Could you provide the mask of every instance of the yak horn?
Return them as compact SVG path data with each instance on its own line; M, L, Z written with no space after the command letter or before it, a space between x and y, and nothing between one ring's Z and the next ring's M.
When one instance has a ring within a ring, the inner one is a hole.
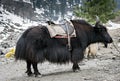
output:
M96 14L96 22L100 22L100 20L98 16Z

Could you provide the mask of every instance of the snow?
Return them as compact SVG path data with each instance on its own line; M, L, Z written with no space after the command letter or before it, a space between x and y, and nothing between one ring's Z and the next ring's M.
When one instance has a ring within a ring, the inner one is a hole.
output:
M23 2L27 3L31 3L30 0L23 0ZM16 1L21 1L19 0L13 0Z
M23 31L24 30L25 30L31 26L34 26L32 25L37 26L37 25L42 23L39 22L31 21L28 19L23 19L23 18L19 16L9 12L3 9L2 5L0 8L0 12L3 12L1 13L0 14L0 24L1 22L0 27L0 35L1 33L0 38L0 44L5 40L7 40L9 43L9 41L8 37L12 34L16 34L12 36L14 36L18 34L18 33L22 33ZM14 30L11 32L7 31L9 30Z
M107 27L109 30L116 29L120 28L120 24L114 23L113 22L109 20L107 24L106 22L107 26Z
M0 32L1 32L5 29L4 28L3 26L2 28L0 24Z
M23 0L23 2L30 3L31 3L30 0Z
M22 28L25 29L23 28L27 29L28 26L37 25L39 24L37 23L42 24L39 22L31 21L28 19L24 19L21 17L9 12L5 10L1 7L0 9L2 13L1 15L0 13L0 21L2 21L6 23L8 23L12 25L13 25L17 28ZM15 22L16 23L20 24L20 27L16 26L15 26ZM5 26L0 25L0 28L3 30L2 28Z
M36 8L35 13L36 13L40 14L44 12L44 9L42 8L40 9Z
M118 47L120 47L120 43L118 43Z
M2 14L0 14L0 21L3 21L4 23L8 23L15 26L15 27L19 29L19 28L26 29L30 26L35 25L42 24L46 24L42 22L29 21L31 20L27 19L24 19L16 15L5 10L1 7L0 8L0 12L1 10ZM113 23L112 21L107 21L109 22L105 24L107 24L107 28L111 30L111 29L115 29L120 28L120 24ZM43 13L43 10L36 9L36 13L40 13L39 14ZM58 20L54 22L56 23L60 23L60 22L63 18L60 16ZM0 25L0 32L3 31L4 27L3 25ZM68 12L68 18L70 16L71 18L72 14L73 13ZM17 23L20 24L20 27L18 27L15 25L13 24Z

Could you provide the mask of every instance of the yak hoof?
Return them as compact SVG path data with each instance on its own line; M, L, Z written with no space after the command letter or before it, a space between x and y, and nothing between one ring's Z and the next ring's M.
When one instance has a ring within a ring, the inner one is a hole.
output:
M77 70L73 70L73 72L79 72L81 70L79 69L75 69Z
M80 67L78 66L74 67L76 66L73 66L73 72L77 72L80 71Z
M80 67L79 69L73 69L73 72L79 72L80 71Z
M32 76L34 74L30 71L26 71L25 74L26 72L28 76Z
M34 72L36 78L37 77L41 77L42 76L41 73L38 72Z

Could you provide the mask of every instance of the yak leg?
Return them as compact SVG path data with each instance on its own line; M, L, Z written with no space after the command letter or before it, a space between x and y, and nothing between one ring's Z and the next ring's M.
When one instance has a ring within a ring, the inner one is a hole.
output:
M73 67L72 68L74 72L78 70L80 70L80 68L78 64L79 62L83 60L84 56L84 55L83 51L79 48L75 49L72 51L72 57Z
M35 62L33 63L32 63L34 71L35 77L38 77L36 76L41 75L38 70L37 65L37 63Z
M78 64L79 63L73 63L73 67L72 68L74 72L78 70L80 70L80 68Z
M30 61L26 61L27 65L27 71L26 72L28 76L31 76L32 75L31 66L31 62Z
M87 58L89 61L90 57L90 52L88 52Z

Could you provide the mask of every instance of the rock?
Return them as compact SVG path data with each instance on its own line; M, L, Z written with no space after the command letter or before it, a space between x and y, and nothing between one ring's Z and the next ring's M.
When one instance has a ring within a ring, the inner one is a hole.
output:
M8 32L14 32L14 29L8 29Z
M0 55L3 55L4 54L2 50L0 48Z
M1 14L2 14L1 10L0 13Z
M19 23L15 23L16 26L20 27L21 25Z
M7 43L1 43L1 46L6 49L7 48L9 48L11 46Z
M120 47L120 43L118 43L118 47Z
M111 58L114 60L116 60L116 58L114 57Z
M120 42L120 39L117 41Z

